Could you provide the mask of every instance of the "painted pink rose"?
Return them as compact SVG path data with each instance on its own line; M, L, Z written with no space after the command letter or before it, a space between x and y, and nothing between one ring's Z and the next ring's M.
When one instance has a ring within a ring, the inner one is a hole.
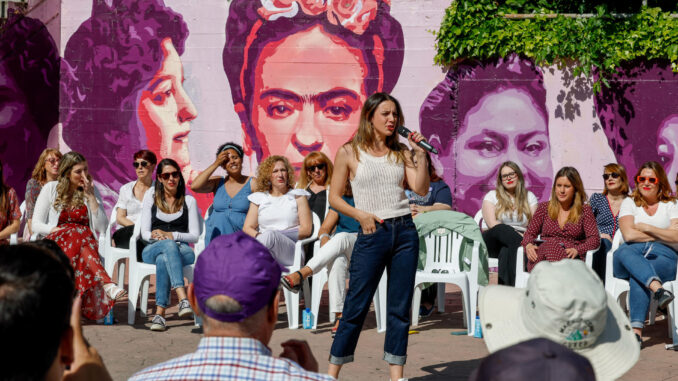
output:
M327 10L327 0L297 0L303 12L306 14L314 16L321 14Z
M357 34L362 35L369 25L369 24L376 16L378 5L378 0L333 0L329 3L328 18L332 24L339 24Z
M281 17L292 18L298 13L299 5L295 0L261 0L262 5L257 11L261 17L268 21L272 21Z

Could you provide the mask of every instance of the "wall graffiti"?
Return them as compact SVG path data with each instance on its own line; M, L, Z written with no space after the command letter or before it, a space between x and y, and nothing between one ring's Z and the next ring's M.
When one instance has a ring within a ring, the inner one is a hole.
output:
M133 179L132 154L143 147L178 161L188 182L212 162L217 145L230 140L245 146L247 171L253 172L262 159L273 154L284 154L298 167L307 153L318 149L333 158L339 147L355 132L362 102L375 91L391 92L403 103L407 127L421 130L441 152L434 160L437 170L453 190L455 209L474 215L485 193L493 187L498 164L511 159L522 167L529 187L541 200L549 197L553 173L564 164L579 167L588 190L600 190L603 163L618 161L633 175L640 162L652 159L661 160L673 180L678 172L678 77L665 62L635 62L624 68L599 95L592 92L589 78L573 78L567 68L539 67L514 55L491 61L468 60L445 72L433 65L434 37L427 31L437 29L450 0L365 0L359 1L281 0L47 0L60 3L60 37L54 42L40 20L18 16L0 41L0 154L8 181L21 194L39 153L48 144L65 152L72 149L83 153L110 209L121 185ZM204 211L212 198L199 194L199 205Z

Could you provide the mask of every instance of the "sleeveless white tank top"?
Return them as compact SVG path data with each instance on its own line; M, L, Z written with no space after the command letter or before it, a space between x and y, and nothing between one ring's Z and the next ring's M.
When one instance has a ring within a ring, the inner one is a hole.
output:
M381 219L386 219L410 214L409 202L403 189L405 171L403 162L396 162L394 158L389 161L388 155L377 157L370 155L363 150L359 150L359 160L355 176L351 183L355 206L359 210L374 214Z

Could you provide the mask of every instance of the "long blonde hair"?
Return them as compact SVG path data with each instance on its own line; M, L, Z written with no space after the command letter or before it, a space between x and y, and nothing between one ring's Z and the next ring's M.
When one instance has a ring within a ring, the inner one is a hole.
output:
M574 224L578 222L582 212L582 209L588 199L580 176L575 167L563 167L556 173L548 206L549 217L553 220L557 221L560 208L560 204L555 194L556 186L556 181L561 177L566 177L570 182L574 188L575 192L573 199L573 203L566 223L572 223Z
M57 195L53 205L56 210L60 210L66 208L76 208L84 205L84 198L85 200L84 190L77 189L72 193L70 189L71 185L70 178L71 172L74 166L83 163L87 163L85 158L82 154L72 151L67 153L61 158L58 173L56 191Z
M323 185L328 185L331 179L333 170L333 165L331 161L324 153L317 151L313 151L307 155L304 159L300 173L299 183L298 181L297 187L301 189L305 189L311 182L307 172L308 168L311 162L316 162L314 163L323 162L326 166L326 177L325 181Z
M496 179L496 189L497 205L495 209L495 217L499 220L500 216L512 214L514 210L517 211L519 217L524 215L528 221L532 219L532 212L528 200L528 192L525 186L524 180L524 176L519 166L515 163L511 161L506 161L500 165ZM502 181L501 172L504 167L509 167L516 173L518 180L515 190L514 200L512 200Z
M256 182L257 187L256 192L269 192L272 190L271 175L277 162L283 162L288 172L288 177L287 184L288 190L294 188L295 178L294 169L286 157L278 155L274 155L267 158L258 166Z
M348 144L352 146L355 157L359 162L359 149L367 151L375 142L374 130L372 126L371 121L379 105L386 101L391 101L395 104L398 117L396 123L396 127L404 124L404 116L400 105L397 99L386 93L380 92L368 97L363 106L361 112L359 125L355 134ZM386 138L386 145L389 149L388 158L392 159L394 155L396 162L405 162L404 152L407 151L407 147L399 142L398 133L394 133Z
M60 161L63 156L59 150L52 148L47 148L42 151L32 173L31 177L37 181L41 184L44 184L47 178L46 169L45 170L46 161L49 155L55 155Z

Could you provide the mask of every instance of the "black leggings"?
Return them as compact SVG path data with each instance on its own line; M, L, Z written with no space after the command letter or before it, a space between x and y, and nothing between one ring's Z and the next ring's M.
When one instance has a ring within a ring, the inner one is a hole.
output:
M504 224L497 224L492 228L482 233L490 257L497 258L499 263L498 272L498 284L514 286L515 284L517 251L521 244L522 240L522 236L511 226Z

